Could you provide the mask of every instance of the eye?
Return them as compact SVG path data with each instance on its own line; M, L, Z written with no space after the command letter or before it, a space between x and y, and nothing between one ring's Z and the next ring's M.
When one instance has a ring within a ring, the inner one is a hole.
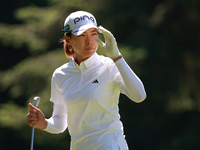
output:
M91 34L93 35L97 35L96 31L95 33Z

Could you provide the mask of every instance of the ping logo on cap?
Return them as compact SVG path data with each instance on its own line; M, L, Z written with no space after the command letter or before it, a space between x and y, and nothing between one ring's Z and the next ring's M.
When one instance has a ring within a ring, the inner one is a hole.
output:
M92 16L90 17L86 15L83 16L74 18L76 19L74 19L74 24L75 24L80 21L82 21L86 19L91 20L94 24L95 22L95 20Z
M97 23L95 17L91 14L87 12L83 11L78 11L71 13L65 20L64 24L64 28L61 30L64 32L71 32L75 35L79 35L81 34L85 31L90 28L97 28Z

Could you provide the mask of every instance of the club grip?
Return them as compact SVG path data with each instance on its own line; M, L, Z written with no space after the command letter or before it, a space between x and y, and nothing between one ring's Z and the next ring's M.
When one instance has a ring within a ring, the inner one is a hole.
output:
M37 101L34 101L34 106L37 107Z

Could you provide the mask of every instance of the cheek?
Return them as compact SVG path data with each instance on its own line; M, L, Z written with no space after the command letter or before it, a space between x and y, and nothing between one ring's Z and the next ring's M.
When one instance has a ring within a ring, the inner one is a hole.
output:
M99 47L98 46L98 44L96 40L94 39L95 46ZM98 37L99 36L95 37L98 38Z
M95 46L99 47L98 46L98 44L95 39L100 37L98 36L98 34L94 39Z
M98 44L95 39L95 45L98 49Z
M77 40L72 40L71 43L72 43L72 47L80 47L81 45L81 41Z

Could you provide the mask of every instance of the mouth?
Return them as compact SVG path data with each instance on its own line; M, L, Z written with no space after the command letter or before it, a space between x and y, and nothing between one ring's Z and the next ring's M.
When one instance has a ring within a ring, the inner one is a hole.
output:
M94 50L94 48L93 47L89 47L84 50Z

